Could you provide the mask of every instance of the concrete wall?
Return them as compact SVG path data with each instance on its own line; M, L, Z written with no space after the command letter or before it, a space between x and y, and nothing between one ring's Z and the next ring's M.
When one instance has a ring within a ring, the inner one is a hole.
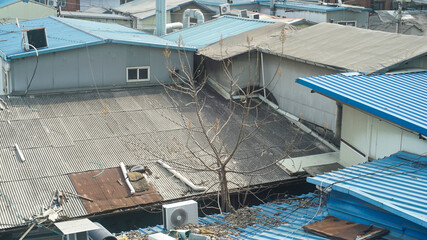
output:
M340 163L345 166L349 166L368 161L368 159L376 159L388 156L399 151L404 151L416 154L425 154L427 151L427 140L421 140L416 133L373 116L345 105L343 107L343 114L340 156Z
M169 76L166 66L166 61L163 53L164 49L120 44L105 44L101 45L88 47L90 62L86 48L81 48L53 53L40 55L39 58L39 63L36 74L31 84L30 91L56 91L98 87L98 88L122 86L130 86L153 85L158 84L157 80L164 82L170 82ZM35 67L36 60L35 56L26 58L13 60L11 64L12 80L11 90L16 93L25 91L29 83ZM140 66L150 66L150 81L144 82L126 82L126 67L137 67ZM174 50L170 57L170 61L176 68L180 69L178 53ZM192 65L193 57L192 53L188 53L189 60ZM94 75L94 81L92 78L91 67Z
M302 11L290 9L281 8L277 7L275 16L278 16L288 18L305 18L306 20L318 23L325 22L327 21L327 13L308 11Z
M193 3L186 5L178 10L172 11L167 11L166 22L167 23L178 22L182 22L183 12L188 9L200 9L204 15L205 19L205 21L207 21L211 20L214 14L210 12L200 8L199 6ZM154 31L156 24L156 18L155 16L151 16L144 19L140 19L138 20L137 29L142 30L146 32L152 33Z
M50 16L56 16L57 14L56 9L47 6L43 4L32 2L25 3L20 1L16 3L8 5L0 9L0 24L15 22L17 17L21 21L33 19Z
M334 131L336 122L336 102L319 94L311 93L311 89L303 86L295 82L297 78L310 76L332 74L337 73L336 71L329 69L291 60L285 59L274 55L264 54L264 74L268 90L272 93L278 102L280 108L297 116L305 120Z
M249 55L247 53L234 57L229 60L220 61L216 61L206 58L204 64L204 68L209 79L213 81L218 84L225 91L230 94L239 95L238 91L240 88L243 89L249 86L260 86L260 70L259 53L254 52ZM231 74L232 76L231 80L226 73L226 67Z
M111 8L115 8L120 6L120 0L80 0L80 10L83 11L92 6L103 7L108 9ZM72 11L71 9L70 11Z

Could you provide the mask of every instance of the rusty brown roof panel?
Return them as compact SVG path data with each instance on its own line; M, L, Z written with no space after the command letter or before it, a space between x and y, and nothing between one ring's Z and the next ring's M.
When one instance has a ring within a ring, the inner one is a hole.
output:
M326 218L320 221L314 222L302 227L303 229L314 234L326 237L331 239L344 240L364 239L365 240L371 239L375 239L388 233L390 230L375 227L371 225L366 225L343 220L332 216L327 216Z
M69 174L69 176L78 194L93 200L93 202L82 199L83 205L88 213L95 213L124 208L161 201L164 200L154 187L150 183L148 190L140 193L136 193L132 196L130 195L130 191L125 182L120 168L111 168L109 169L105 169L99 176L95 177L101 170L89 171L86 172ZM119 178L123 185L118 182Z

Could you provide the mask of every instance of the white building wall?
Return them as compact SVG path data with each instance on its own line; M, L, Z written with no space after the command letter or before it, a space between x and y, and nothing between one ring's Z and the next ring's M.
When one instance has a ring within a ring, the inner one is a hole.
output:
M378 118L374 117L363 112L344 105L343 108L343 114L340 157L340 163L345 166L349 166L367 161L370 159L376 159L385 157L400 151L404 151L420 155L427 153L427 140L421 140L416 133Z
M337 73L336 71L329 69L291 60L268 54L264 54L264 76L267 88L273 94L277 101L280 108L305 120L334 131L336 126L336 102L319 94L311 93L311 89L296 83L296 79L300 77L305 77L319 75L324 75Z
M304 11L299 11L297 10L291 11L288 9L281 8L277 8L275 16L278 16L288 18L305 18L306 20L318 23L325 22L327 21L327 14L325 13L320 12Z

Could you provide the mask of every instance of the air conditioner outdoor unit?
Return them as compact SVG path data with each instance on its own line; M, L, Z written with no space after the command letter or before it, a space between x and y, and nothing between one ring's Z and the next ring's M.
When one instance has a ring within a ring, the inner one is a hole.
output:
M197 225L198 221L198 207L197 202L193 200L188 200L190 201L185 201L171 204L167 204L162 206L162 211L164 228L168 230L173 229L180 226L191 224Z
M251 14L250 17L252 19L260 19L260 17L258 13L254 14Z
M238 16L244 18L248 18L248 14L247 10L242 10L240 11Z
M221 4L220 6L219 4L219 9L220 15L229 14L231 13L230 5L228 4Z

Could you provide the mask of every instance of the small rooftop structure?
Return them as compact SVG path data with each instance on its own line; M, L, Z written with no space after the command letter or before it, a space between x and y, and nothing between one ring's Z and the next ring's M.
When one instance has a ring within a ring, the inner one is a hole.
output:
M297 82L331 98L362 110L409 129L415 131L420 134L427 136L427 72L412 73L388 75L366 75L356 74L352 75L340 74L323 76L300 78Z
M425 237L427 233L427 186L427 157L403 152L399 152L388 157L336 171L313 177L307 178L307 181L325 189L329 192L328 208L329 214L345 220L383 227L391 231L390 236L400 239L421 239Z
M229 37L274 23L275 22L243 18L228 16L223 16L216 19L181 30L164 36L165 39L178 43L180 41L182 46L190 46L198 48L212 44L221 40Z
M170 41L126 27L120 25L72 19L52 17L47 17L21 22L19 29L15 23L0 25L0 36L3 40L0 43L0 55L4 60L9 61L14 59L37 55L35 51L25 51L22 45L22 36L21 31L31 29L43 27L46 29L47 40L49 45L47 48L39 49L37 54L42 54L67 50L77 48L82 48L88 46L109 43L156 47L163 48L167 46L172 49L178 49L178 45ZM57 37L60 33L61 37Z
M114 11L129 14L140 19L144 19L155 15L156 11L156 1L148 0L134 0L118 7L114 8ZM188 0L167 0L166 3L166 10L168 11L182 7L184 5L191 3L198 5L200 8L208 10L204 5L198 3L198 1Z
M284 43L279 36L269 39L258 46L258 49L263 52L285 57L294 60L310 63L316 65L334 69L341 71L355 71L367 74L380 73L386 73L390 68L395 68L407 61L423 56L427 56L427 47L424 37L403 35L369 30L327 23L319 23L319 24L288 34Z

